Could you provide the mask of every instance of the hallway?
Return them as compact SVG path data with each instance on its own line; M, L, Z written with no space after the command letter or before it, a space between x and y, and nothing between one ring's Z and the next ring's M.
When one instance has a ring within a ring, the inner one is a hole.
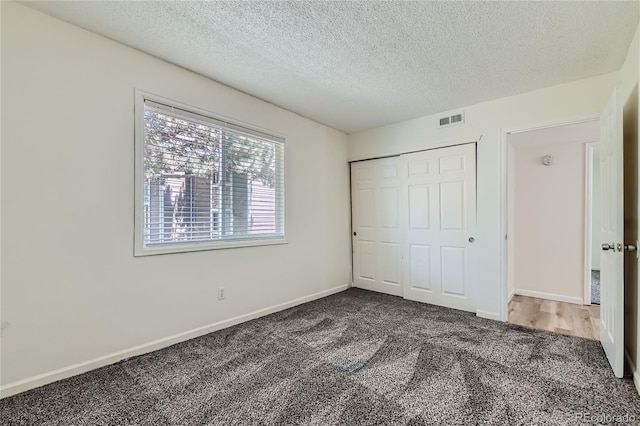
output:
M509 313L508 322L527 327L595 340L599 340L599 321L600 307L596 305L581 305L516 295L509 304Z

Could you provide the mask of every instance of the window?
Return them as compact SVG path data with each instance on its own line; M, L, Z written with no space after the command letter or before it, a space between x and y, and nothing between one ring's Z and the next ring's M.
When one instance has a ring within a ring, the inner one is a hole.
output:
M136 107L136 255L156 254L221 248L284 243L284 138L268 134L248 126L230 122L198 109L139 92Z

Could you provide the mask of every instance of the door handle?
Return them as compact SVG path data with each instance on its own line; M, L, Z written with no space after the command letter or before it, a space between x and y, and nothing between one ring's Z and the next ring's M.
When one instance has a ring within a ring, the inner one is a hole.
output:
M636 240L636 244L635 245L631 244L624 245L624 250L628 252L632 252L635 251L636 255L636 258L640 258L640 251L639 249L640 245L639 241Z
M353 236L357 236L357 232L354 231L353 234Z
M601 247L603 251L607 251L610 250L615 251L615 244L607 244L605 243L601 245Z

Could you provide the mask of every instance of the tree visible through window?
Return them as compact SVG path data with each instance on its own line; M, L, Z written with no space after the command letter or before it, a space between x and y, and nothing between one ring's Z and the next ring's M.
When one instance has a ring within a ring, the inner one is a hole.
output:
M283 157L284 145L281 139L197 114L146 100L144 107L144 147L143 246L264 238L280 238L284 237Z

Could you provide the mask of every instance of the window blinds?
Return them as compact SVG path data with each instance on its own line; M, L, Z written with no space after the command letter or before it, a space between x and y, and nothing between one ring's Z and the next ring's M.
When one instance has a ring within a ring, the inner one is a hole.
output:
M284 238L284 139L221 120L145 99L144 108L144 206L143 243L144 247L199 242Z

